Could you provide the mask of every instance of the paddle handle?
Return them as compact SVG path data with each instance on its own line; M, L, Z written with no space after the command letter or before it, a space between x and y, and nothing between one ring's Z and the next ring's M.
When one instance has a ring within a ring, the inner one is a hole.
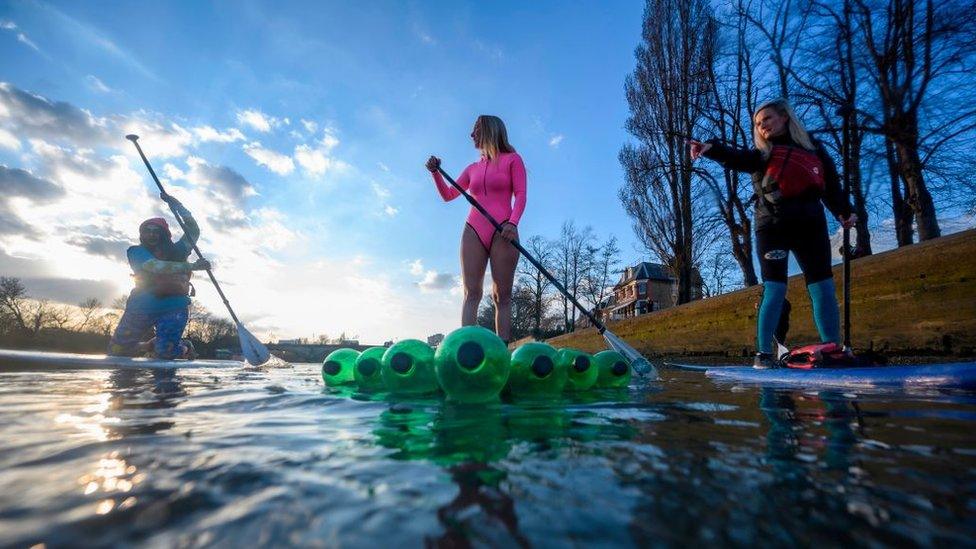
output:
M517 241L513 240L511 244L559 290L598 330L601 335L607 330L606 325L597 318L573 297L558 280ZM460 186L456 182L442 167L438 166L439 173L480 213L501 233L502 226L482 205Z
M130 134L126 136L134 145L151 176L161 193L168 194L162 184L151 165L138 142L138 136ZM239 325L241 324L210 268L206 268L206 272L223 302L234 322ZM168 201L167 204L184 233L186 233L187 229L185 223L180 215ZM204 258L195 241L190 244L199 259L203 260Z

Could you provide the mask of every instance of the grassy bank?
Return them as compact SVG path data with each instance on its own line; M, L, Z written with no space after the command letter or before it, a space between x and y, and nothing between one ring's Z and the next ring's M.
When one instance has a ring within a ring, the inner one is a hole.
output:
M855 348L872 348L891 356L927 356L957 358L973 356L976 349L976 230L970 230L923 243L852 261L852 340ZM612 323L610 329L649 356L707 356L742 357L752 354L756 309L760 291L759 286ZM789 279L788 297L793 305L789 341L793 345L818 341L803 277L795 276ZM602 339L594 329L588 329L550 339L550 344L594 351L605 348ZM839 264L833 271L840 299L842 268Z

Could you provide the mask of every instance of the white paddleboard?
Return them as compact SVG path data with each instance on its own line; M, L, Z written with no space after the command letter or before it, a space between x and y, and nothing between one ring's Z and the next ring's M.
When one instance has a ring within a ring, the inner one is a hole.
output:
M82 354L0 349L0 372L30 370L95 369L116 369L121 368L144 369L229 368L246 366L244 361L220 360L170 360Z

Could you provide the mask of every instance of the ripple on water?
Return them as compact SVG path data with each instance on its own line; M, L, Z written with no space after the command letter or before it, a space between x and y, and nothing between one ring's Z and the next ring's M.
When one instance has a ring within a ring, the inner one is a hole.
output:
M397 403L384 396L323 389L316 364L290 368L171 372L41 372L0 374L0 545L163 545L167 546L370 545L390 539L403 546L438 545L841 545L968 544L976 535L976 397L963 394L900 394L770 390L751 387L719 387L693 372L662 371L665 383L565 397L556 401L465 407L426 397Z

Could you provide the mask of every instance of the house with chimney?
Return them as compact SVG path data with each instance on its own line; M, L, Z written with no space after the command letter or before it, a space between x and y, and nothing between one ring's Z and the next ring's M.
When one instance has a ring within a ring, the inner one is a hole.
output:
M642 262L634 266L625 268L620 279L614 287L613 292L597 309L597 315L603 322L631 317L676 306L678 299L678 282L665 265L647 262ZM697 270L693 273L692 300L699 299L703 296L701 277Z

